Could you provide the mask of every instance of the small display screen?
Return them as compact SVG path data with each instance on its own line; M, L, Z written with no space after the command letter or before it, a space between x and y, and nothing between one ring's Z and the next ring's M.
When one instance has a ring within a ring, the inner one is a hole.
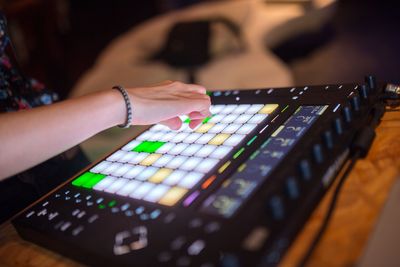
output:
M179 131L174 131L162 125L155 125L99 163L72 181L73 186L94 190L168 206L172 206L179 202L183 197L207 177L212 169L226 161L226 157L260 124L264 124L269 119L271 114L278 108L277 104L230 104L226 105L214 105L209 109L213 115L204 119L201 125L194 130L189 127L190 119L182 116L183 126Z
M248 160L241 165L236 173L226 180L218 190L213 194L209 196L203 204L201 210L208 213L225 217L230 217L242 206L252 193L268 179L269 175L288 154L290 151L317 119L329 106L300 106L261 146L261 147L252 154Z

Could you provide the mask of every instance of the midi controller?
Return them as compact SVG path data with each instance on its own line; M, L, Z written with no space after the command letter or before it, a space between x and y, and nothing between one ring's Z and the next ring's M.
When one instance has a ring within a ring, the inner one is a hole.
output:
M230 266L272 266L277 265L301 228L352 153L352 143L359 130L369 122L381 89L372 77L368 77L366 84L348 84L243 90L216 91L210 94L212 102L211 113L196 129L189 128L190 118L182 116L183 125L177 132L161 125L153 125L139 135L72 178L18 215L13 222L19 234L25 239L83 263L95 266Z

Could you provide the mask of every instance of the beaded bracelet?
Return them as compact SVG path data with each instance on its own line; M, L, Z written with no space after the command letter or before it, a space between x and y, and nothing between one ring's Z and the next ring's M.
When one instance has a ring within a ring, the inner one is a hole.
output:
M133 114L132 116L132 108L130 100L127 92L122 86L118 85L114 86L111 88L118 90L122 95L124 99L126 105L127 115L126 123L118 125L118 127L123 128L128 128L131 126Z

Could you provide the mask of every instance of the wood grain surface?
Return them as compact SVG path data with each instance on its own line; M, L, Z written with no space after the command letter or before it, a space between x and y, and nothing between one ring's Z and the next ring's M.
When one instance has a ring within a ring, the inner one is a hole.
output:
M400 173L400 112L387 112L377 130L377 136L366 159L358 161L343 187L333 216L328 228L307 265L311 267L318 266L354 266L361 255L376 221L383 206L392 185ZM320 225L332 195L334 185L325 196L304 227L294 242L280 265L285 266L295 266L304 254Z
M362 253L367 241L386 199L391 186L399 174L400 164L400 111L387 112L377 130L377 136L366 159L358 161L345 184L332 220L324 236L307 266L354 266ZM0 266L38 266L42 267L53 266L59 267L68 266L82 266L71 260L21 239L11 224L7 222L0 226ZM333 186L318 207L314 212L281 263L280 266L295 266L307 248L316 231L319 227L332 193Z

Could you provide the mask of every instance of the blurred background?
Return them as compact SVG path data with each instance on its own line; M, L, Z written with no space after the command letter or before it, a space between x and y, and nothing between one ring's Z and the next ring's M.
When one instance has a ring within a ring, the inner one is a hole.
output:
M399 32L400 18L396 1L350 0L152 0L141 1L121 0L115 1L101 0L0 0L0 8L7 15L10 34L14 43L17 59L26 75L34 77L59 93L62 98L81 95L91 91L108 88L113 85L138 86L167 79L201 83L209 88L239 88L272 87L326 83L341 83L362 81L364 74L374 74L382 81L400 82L400 57L399 46L400 36Z
M223 3L229 7L232 3L243 2L239 5L248 13L239 15L240 23L235 22L238 29L249 21L269 19L272 26L266 26L265 35L259 45L265 48L265 52L272 53L274 60L278 59L288 77L284 78L281 86L285 86L289 83L298 84L331 83L359 81L363 75L370 73L375 74L380 80L391 81L400 81L399 27L400 23L399 9L393 1L352 0L338 1L258 1L256 6L251 7L252 0L152 0L140 1L120 0L116 1L100 0L0 0L1 8L8 18L9 27L20 64L26 74L36 78L66 97L87 71L95 67L98 56L105 52L107 47L129 31L134 31L143 24L166 23L169 27L155 36L149 32L149 43L154 39L164 39L160 44L165 45L166 36L173 25L170 21L153 22L159 18L172 17L192 10L199 6L207 6L212 11L216 5ZM330 5L335 6L321 20L313 9L322 9ZM299 25L313 19L317 20L319 24L299 29ZM246 72L246 68L252 69L259 62L250 61L248 66L240 64L241 70ZM266 9L262 16L252 9L262 9L263 5ZM193 21L208 18L206 13L204 17L193 15ZM279 82L272 81L263 86L279 86ZM294 4L305 12L293 12ZM267 66L264 73L266 83L269 75ZM140 49L132 45L131 49L140 54ZM276 33L288 31L288 33L278 37ZM244 75L244 79L252 79L250 75ZM144 51L143 59L147 56L148 51ZM184 74L181 79L187 79L188 75ZM276 8L287 4L287 8ZM222 11L220 17L227 16ZM147 25L150 31L153 25ZM222 70L212 69L216 72ZM132 64L141 65L137 62Z

